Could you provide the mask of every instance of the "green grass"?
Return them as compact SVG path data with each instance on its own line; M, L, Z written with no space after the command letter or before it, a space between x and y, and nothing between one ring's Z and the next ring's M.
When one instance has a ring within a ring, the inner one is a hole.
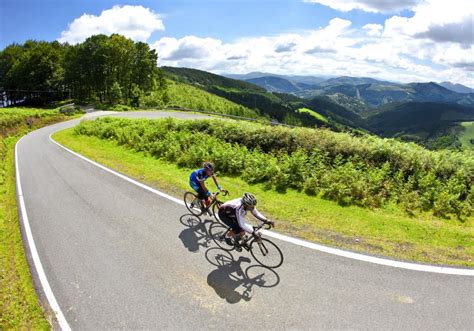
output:
M284 194L267 189L261 184L251 185L238 178L219 176L220 183L232 193L231 198L235 198L245 191L255 192L260 202L259 209L277 221L277 231L312 241L353 250L403 259L439 264L474 266L474 221L472 217L463 222L453 219L438 219L428 214L419 215L415 218L410 218L394 206L381 209L372 210L355 206L343 207L334 202L306 195L290 189ZM119 146L114 142L93 137L74 135L73 128L54 134L54 139L81 154L96 161L180 198L188 188L188 180L191 169L181 168L174 164L158 160L150 156Z
M57 110L50 110L26 108L9 108L0 110L0 118L5 126L2 126L0 133L0 271L0 330L17 329L49 330L51 317L45 313L39 303L38 298L34 289L30 272L26 258L18 218L18 213L16 201L14 153L15 144L21 137L33 129L71 118L59 114ZM31 118L30 125L25 122L27 118Z
M0 182L0 329L49 329L49 324L41 307L32 284L32 280L26 259L19 227L16 200L14 173L14 147L20 135L4 139L0 144L2 159Z
M473 144L469 141L474 138L474 122L462 122L461 125L464 129L460 132L459 136L459 140L461 141L463 147L469 150L474 150L474 144Z
M142 101L144 106L179 107L233 115L255 118L259 116L255 111L230 101L224 98L215 95L198 88L190 85L169 80L167 88L168 102L165 104L159 102L161 96L159 91L153 93L149 96L145 96Z
M322 115L318 113L317 112L307 108L301 108L296 111L299 113L309 113L309 114L317 119L326 123L328 123L328 120Z

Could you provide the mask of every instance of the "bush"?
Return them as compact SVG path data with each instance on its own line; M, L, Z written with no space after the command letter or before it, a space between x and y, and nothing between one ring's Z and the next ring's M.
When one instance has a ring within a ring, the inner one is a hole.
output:
M429 210L440 216L456 215L459 219L472 214L472 176L474 165L473 155L453 152L431 152L412 144L404 144L390 140L371 137L358 138L325 130L293 129L266 126L261 124L224 121L195 120L189 121L169 119L153 120L133 120L105 118L92 121L83 122L75 129L78 134L94 135L103 139L110 139L135 150L142 151L185 167L199 167L205 159L214 162L220 174L239 175L249 183L264 183L267 187L284 192L288 187L333 200L341 204L355 204L372 208L380 207L389 201L397 203L410 214Z

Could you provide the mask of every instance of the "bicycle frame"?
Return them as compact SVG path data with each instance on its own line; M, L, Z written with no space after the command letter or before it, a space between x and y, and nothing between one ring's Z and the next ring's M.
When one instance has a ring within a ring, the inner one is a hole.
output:
M234 238L234 246L237 247L241 247L247 250L248 251L250 251L250 246L246 244L251 240L256 240L257 242L261 240L262 239L261 234L257 232L257 231L261 229L266 225L268 225L268 229L272 227L267 223L261 223L259 226L254 228L254 233L246 238L237 246ZM231 230L229 228L226 232L226 233Z

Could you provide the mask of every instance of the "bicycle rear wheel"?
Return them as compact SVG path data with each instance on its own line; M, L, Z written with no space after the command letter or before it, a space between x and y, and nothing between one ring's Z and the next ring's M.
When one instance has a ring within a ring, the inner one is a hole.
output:
M195 216L201 216L203 212L201 208L202 204L200 200L197 196L197 195L191 192L186 192L184 195L184 201L185 205L189 212Z
M265 238L261 238L259 239L254 239L250 244L250 250L251 254L255 259L258 263L269 268L276 268L280 266L283 262L283 255L281 251L276 244Z
M209 230L209 233L211 237L218 247L226 251L231 251L236 247L233 245L228 245L226 242L224 238L229 229L227 226L225 226L220 223L217 223L213 222Z

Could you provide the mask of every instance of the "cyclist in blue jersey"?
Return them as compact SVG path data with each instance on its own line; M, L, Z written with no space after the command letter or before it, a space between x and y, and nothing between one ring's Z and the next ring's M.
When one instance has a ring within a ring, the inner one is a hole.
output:
M190 179L190 186L198 193L198 198L202 200L207 207L211 201L210 197L212 193L206 188L205 181L211 176L213 180L217 187L221 192L225 192L227 190L222 189L218 182L214 172L214 167L212 163L208 162L204 162L203 167L192 172Z

